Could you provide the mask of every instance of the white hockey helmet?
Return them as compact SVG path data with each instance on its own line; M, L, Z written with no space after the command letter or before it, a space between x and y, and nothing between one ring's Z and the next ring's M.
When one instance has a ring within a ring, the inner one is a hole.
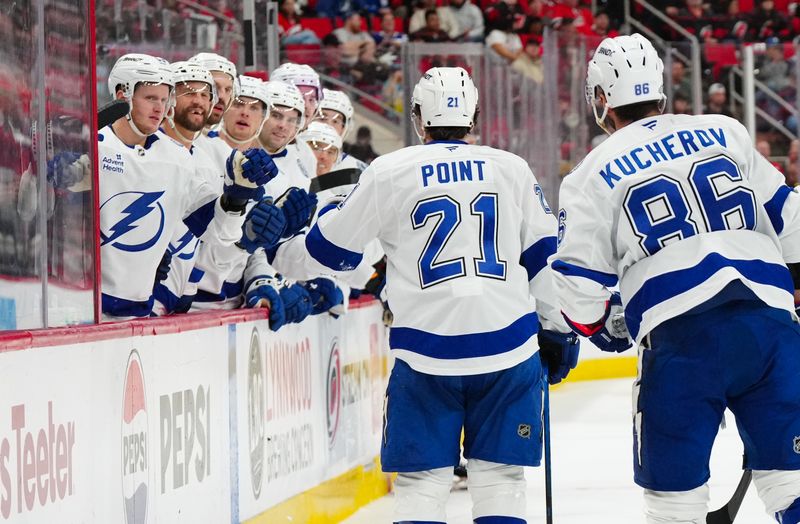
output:
M237 89L237 99L241 102L240 98L245 97L251 98L263 102L265 114L270 106L270 101L267 90L267 84L258 78L245 75L240 75L237 79L238 88Z
M323 89L324 97L320 104L320 110L333 110L343 115L344 119L344 130L342 134L342 138L346 137L351 129L354 113L354 109L348 95L342 91Z
M331 148L335 148L337 152L337 158L334 164L341 158L343 144L342 139L336 130L329 125L322 122L314 121L309 124L308 128L298 135L298 139L307 143L315 150L327 150Z
M297 110L300 115L300 121L298 129L303 129L305 125L305 104L304 99L298 88L292 84L281 81L272 80L266 83L266 92L269 105L273 107L279 106L286 107Z
M270 75L270 81L278 81L291 84L295 86L308 86L313 87L316 91L318 101L324 100L324 94L321 85L319 76L314 69L305 64L285 63L275 69Z
M208 85L212 97L211 108L217 103L218 97L216 85L210 72L199 64L187 61L174 62L171 66L173 73L173 81L176 86L181 83L192 82L200 82Z
M166 84L172 90L174 83L169 63L162 59L149 55L137 53L122 55L115 63L110 72L107 84L110 95L115 98L118 85L122 89L125 99L129 101L132 97L137 84L144 83L153 85Z
M468 72L460 67L438 67L429 69L415 86L412 97L412 107L420 105L419 127L423 128L432 127L466 127L471 128L474 124L474 117L477 109L478 97L478 92ZM416 132L421 135L419 128Z
M651 42L637 32L636 34L603 39L587 66L586 95L587 103L592 107L597 123L602 129L606 130L604 122L608 109L650 101L658 101L662 112L667 99L663 92L663 63ZM597 111L597 88L601 89L606 98L606 104L600 116Z
M214 53L206 52L201 52L191 57L188 62L190 62L199 64L210 72L217 71L227 74L234 80L237 78L237 72L236 67L233 62L222 56Z

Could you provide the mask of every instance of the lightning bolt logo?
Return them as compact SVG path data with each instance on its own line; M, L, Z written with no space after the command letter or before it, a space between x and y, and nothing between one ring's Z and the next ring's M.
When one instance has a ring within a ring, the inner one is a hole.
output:
M169 248L172 253L177 255L181 260L190 260L193 258L198 245L199 241L188 229L183 236L178 240L177 245L170 244ZM191 251L182 252L193 241L195 241Z
M130 200L133 195L139 195L120 212L124 216L108 229L108 233L101 231L101 247L108 244L124 251L133 252L146 250L156 244L163 231L165 218L162 206L158 201L164 192L137 192L133 191L120 193L109 198L101 207L101 217L105 206L117 199L123 199ZM139 228L144 218L148 216L155 209L159 215L157 232L145 241L135 244L127 244L121 241L124 235ZM115 206L110 205L105 211Z

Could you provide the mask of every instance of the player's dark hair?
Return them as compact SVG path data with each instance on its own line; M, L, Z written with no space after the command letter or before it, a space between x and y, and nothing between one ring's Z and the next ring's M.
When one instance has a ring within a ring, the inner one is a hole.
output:
M432 139L438 141L463 140L472 128L468 127L425 127L425 130ZM416 117L421 119L421 110L419 104L416 104L413 109L413 112ZM479 115L479 109L476 108L473 118L473 127L476 123Z
M632 122L645 118L653 114L660 114L659 101L648 101L621 106L613 109L618 120L623 123Z

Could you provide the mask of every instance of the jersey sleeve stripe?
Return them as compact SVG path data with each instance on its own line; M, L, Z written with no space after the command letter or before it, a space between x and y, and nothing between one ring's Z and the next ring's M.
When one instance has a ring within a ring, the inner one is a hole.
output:
M459 359L483 357L495 355L511 351L521 346L537 333L539 324L537 313L533 312L522 316L506 327L495 331L456 335L440 335L409 327L393 327L390 331L390 348L395 349L403 349L432 358L441 359Z
M312 257L325 266L336 271L349 271L355 269L359 264L363 258L363 254L348 250L337 245L325 238L317 223L315 224L307 235L305 241L307 250Z
M764 207L776 233L780 235L784 227L784 223L782 217L782 213L784 205L788 197L793 191L789 186L781 186L772 197L764 206Z
M556 252L557 246L557 240L555 236L541 238L530 246L521 254L520 263L526 269L529 282L548 264L548 258Z
M103 293L101 298L102 304L102 310L104 314L110 315L116 317L149 317L153 308L153 304L154 300L152 296L146 301L132 301L125 299L116 297Z
M783 265L756 260L744 260L730 259L717 253L711 253L705 257L695 266L661 274L645 281L625 306L626 323L633 338L637 338L644 313L666 301L699 287L716 273L727 268L732 268L743 278L741 280L774 287L793 295L794 288L789 270Z
M556 259L552 264L552 269L568 277L582 277L593 281L607 287L612 287L616 285L619 278L615 275L585 268Z
M187 216L183 221L186 226L192 234L199 238L203 235L214 216L217 199L213 199L200 207Z
M167 314L175 312L179 299L167 286L162 283L158 283L153 290L154 294L154 299L160 303L165 309Z

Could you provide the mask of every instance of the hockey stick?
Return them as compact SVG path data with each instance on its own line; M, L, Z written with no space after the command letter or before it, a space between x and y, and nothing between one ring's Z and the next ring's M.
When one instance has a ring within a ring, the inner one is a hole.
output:
M552 484L551 471L550 426L550 418L548 370L545 366L544 373L544 382L543 409L542 413L543 429L544 462L545 474L545 491L546 513L546 524L553 524Z
M750 484L752 476L752 470L745 469L739 483L730 500L723 506L717 510L712 512L707 515L706 524L732 524L739 510Z
M103 128L113 123L120 118L124 117L129 112L129 104L123 100L115 100L104 106L98 111L98 130Z

